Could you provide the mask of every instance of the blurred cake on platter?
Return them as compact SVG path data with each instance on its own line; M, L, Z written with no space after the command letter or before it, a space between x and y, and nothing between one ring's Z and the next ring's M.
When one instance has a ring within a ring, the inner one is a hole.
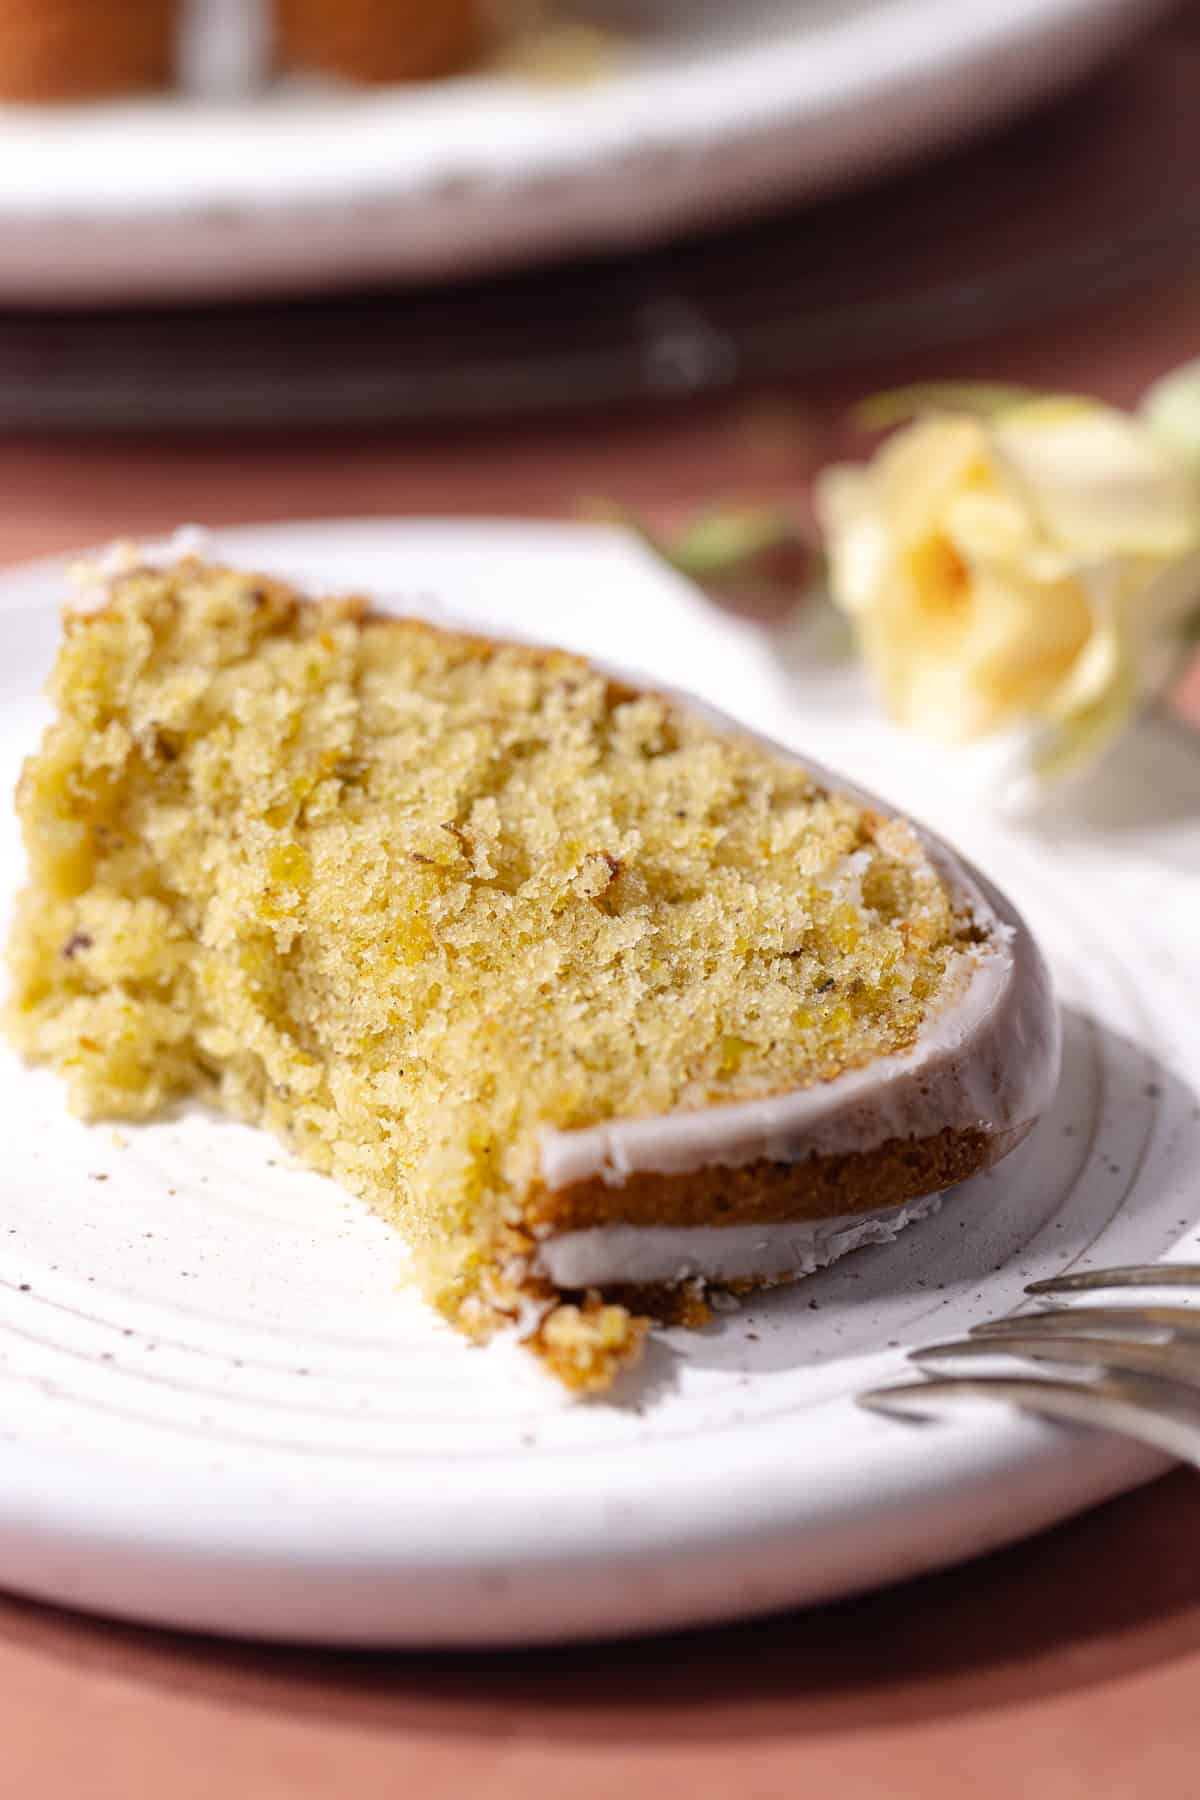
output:
M449 74L469 63L482 47L484 23L479 0L276 0L277 49L284 66L314 69L358 81L385 83L433 78Z
M536 80L571 80L592 74L611 35L592 25L562 18L553 0L37 0L0 0L0 102L48 104L106 98L172 86L193 94L227 94L251 91L278 75L314 75L374 85L423 81L450 76L484 63Z
M0 100L23 102L83 100L166 85L174 67L178 8L175 0L0 0Z

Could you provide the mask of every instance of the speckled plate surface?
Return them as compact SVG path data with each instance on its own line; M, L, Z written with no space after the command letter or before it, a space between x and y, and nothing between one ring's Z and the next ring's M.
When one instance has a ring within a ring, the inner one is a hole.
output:
M333 1184L299 1170L270 1139L197 1110L123 1134L69 1120L59 1084L0 1050L4 1203L0 1221L0 1583L37 1595L144 1620L231 1633L368 1644L503 1644L691 1623L835 1595L978 1553L1149 1477L1161 1462L1113 1438L1054 1429L983 1407L919 1428L858 1411L854 1393L902 1371L904 1350L1018 1306L1027 1279L1071 1266L1198 1253L1200 1108L1186 1070L1198 1066L1194 995L1200 864L1196 748L1152 723L1132 741L1102 792L1048 829L1002 827L980 803L973 764L941 758L881 725L851 666L824 663L807 629L769 634L712 610L619 533L562 526L370 522L239 530L216 539L231 556L321 584L371 588L396 607L435 609L521 635L549 637L685 687L837 766L938 826L1008 889L1045 942L1065 1006L1066 1062L1058 1101L1023 1148L898 1241L722 1317L705 1334L660 1333L641 1372L612 1404L569 1404L516 1348L469 1349L403 1290L399 1240ZM43 563L0 578L0 784L8 790L45 714L38 690L55 644L62 566ZM6 908L22 864L8 808L0 816L0 895Z
M578 11L620 32L621 52L604 77L583 86L544 88L489 72L407 88L357 91L297 80L238 94L185 92L87 107L0 108L0 301L54 305L335 288L370 280L454 274L584 250L636 245L775 201L827 191L990 123L1086 74L1167 7L1161 0L786 0L580 0Z

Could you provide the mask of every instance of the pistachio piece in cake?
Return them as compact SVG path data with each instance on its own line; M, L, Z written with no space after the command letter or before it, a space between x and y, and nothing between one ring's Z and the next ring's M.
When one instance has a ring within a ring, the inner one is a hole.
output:
M792 1278L861 1243L888 1237L948 1185L998 1159L1028 1130L1054 1086L1058 1030L1043 966L1028 933L1000 897L917 830L784 752L680 700L632 688L570 654L496 642L372 613L361 599L309 601L281 582L190 558L111 574L99 610L69 612L51 689L57 713L18 790L31 875L13 927L11 1029L27 1057L60 1070L84 1118L147 1119L192 1094L277 1132L301 1158L361 1196L405 1233L429 1299L478 1338L512 1323L568 1387L601 1391L638 1352L650 1309L695 1321L705 1282L741 1288Z

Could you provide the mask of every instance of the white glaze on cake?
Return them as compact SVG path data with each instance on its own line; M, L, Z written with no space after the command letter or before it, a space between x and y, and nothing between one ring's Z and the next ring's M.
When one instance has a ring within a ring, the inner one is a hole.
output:
M1018 1143L1052 1098L1059 1072L1060 1032L1048 971L1027 926L1005 897L927 831L914 827L944 880L985 938L963 953L960 981L952 995L924 1022L911 1048L819 1084L744 1102L642 1118L623 1118L580 1129L543 1133L542 1177L554 1191L598 1176L614 1189L614 1211L619 1211L619 1189L633 1171L679 1175L705 1167L742 1165L761 1159L797 1164L810 1157L872 1151L893 1138L921 1140L948 1129L1005 1138L1005 1151ZM618 1224L548 1238L539 1250L540 1267L566 1286L566 1270L588 1269L589 1284L679 1279L679 1269L715 1280L753 1276L748 1264L760 1260L775 1278L810 1272L817 1244L823 1264L866 1241L885 1241L938 1199L928 1196L890 1213L759 1227L725 1226L672 1229ZM870 808L891 812L879 799L775 743L774 751L805 763L816 778ZM678 697L725 730L745 731L734 722ZM632 1269L665 1270L674 1265L676 1273L634 1275Z
M941 1194L931 1194L899 1207L823 1220L747 1225L680 1227L613 1225L567 1232L542 1243L533 1267L560 1287L671 1285L698 1276L714 1282L776 1282L810 1274L861 1246L890 1243L904 1226L938 1210Z

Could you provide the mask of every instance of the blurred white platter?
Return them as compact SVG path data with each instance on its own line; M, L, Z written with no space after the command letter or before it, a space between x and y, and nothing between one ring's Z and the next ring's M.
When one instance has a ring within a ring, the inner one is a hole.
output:
M815 196L981 127L1081 77L1165 9L1165 0L751 0L604 0L605 11L629 25L626 53L610 72L589 85L552 89L493 74L373 93L292 81L237 98L184 94L86 107L0 108L0 302L59 306L325 289L380 279L430 279L579 251L626 247L784 199Z
M0 1049L4 1200L0 1231L0 1584L70 1605L219 1633L368 1644L499 1644L676 1626L827 1598L978 1554L1147 1478L1162 1460L1110 1437L1053 1429L994 1407L918 1427L864 1413L853 1396L906 1370L904 1353L1021 1305L1026 1281L1071 1267L1199 1255L1200 1153L1194 936L1200 844L1194 745L1132 742L1106 798L1113 818L1038 837L991 820L963 764L904 739L881 722L856 675L712 609L630 538L603 529L510 523L358 521L220 532L217 552L323 586L370 590L397 609L445 610L493 631L556 640L695 692L923 814L1004 884L1044 941L1064 1007L1065 1063L1058 1098L1023 1148L899 1240L724 1314L704 1333L657 1332L643 1367L608 1403L571 1403L516 1345L473 1349L402 1289L400 1239L334 1184L297 1168L272 1139L196 1109L119 1135L69 1118L60 1082ZM8 791L46 713L38 691L57 639L62 565L40 563L0 577L0 790ZM8 804L0 810L0 929L23 864Z

